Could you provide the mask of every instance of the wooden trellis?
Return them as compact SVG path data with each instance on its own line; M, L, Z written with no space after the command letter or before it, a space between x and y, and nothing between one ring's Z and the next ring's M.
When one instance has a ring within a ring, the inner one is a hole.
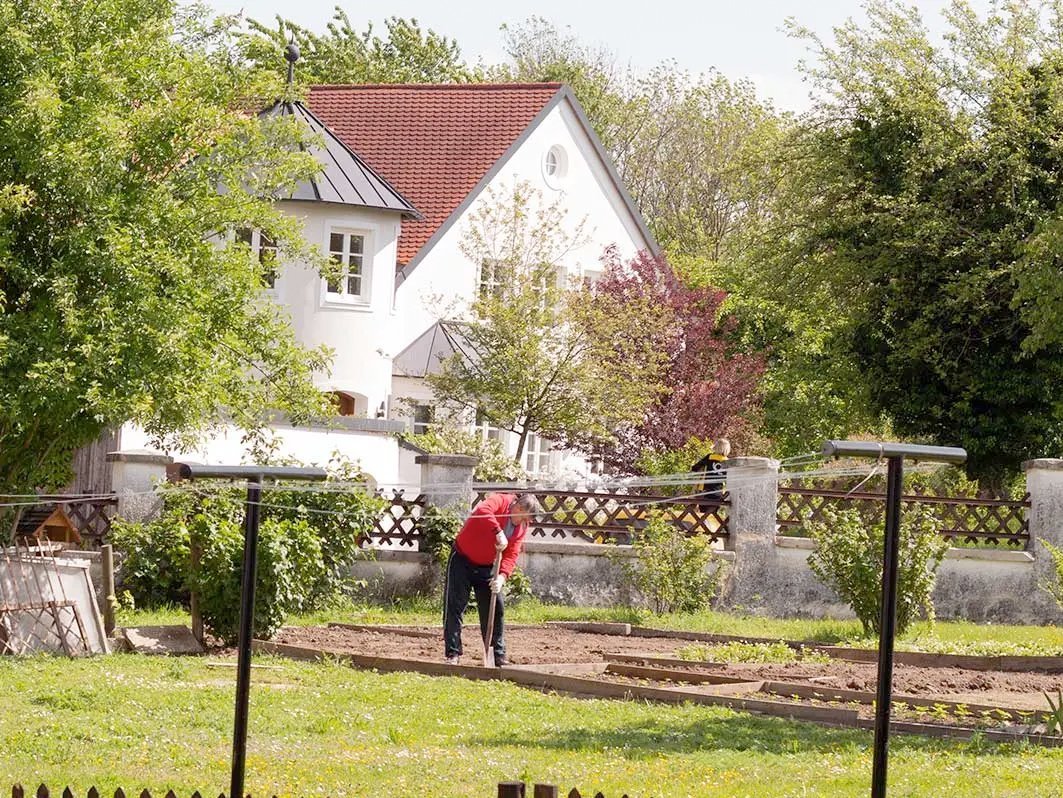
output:
M712 542L728 536L728 498L708 498L670 497L657 495L537 490L531 491L538 500L541 510L528 534L533 538L556 540L576 539L588 542L630 544L633 533L647 524L652 512L659 511L672 523L691 536L706 535ZM488 491L479 491L474 500L478 503L487 495Z
M924 505L931 508L938 521L940 534L953 543L1005 545L1018 549L1026 549L1029 543L1028 509L1031 501L1028 494L1021 500L991 499L967 497L946 497L917 494L907 494L902 497L902 506ZM860 507L870 509L886 500L884 494L869 492L851 492L846 490L780 486L777 519L781 531L786 534L799 533L802 526L809 521L823 521L825 508L842 509L848 507Z
M426 504L425 496L421 494L412 499L406 498L402 491L395 491L388 501L388 506L377 519L370 539L361 542L387 546L396 546L414 551L418 550L422 532L421 520Z

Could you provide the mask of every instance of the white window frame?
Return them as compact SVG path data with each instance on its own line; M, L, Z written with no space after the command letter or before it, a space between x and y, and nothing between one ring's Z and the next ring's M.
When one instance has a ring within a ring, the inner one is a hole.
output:
M504 446L505 445L504 436L507 431L500 427L491 424L481 410L477 410L474 418L473 429L474 433L479 436L482 442L490 440L495 440Z
M435 420L435 407L429 404L418 402L411 407L410 412L410 428L413 435L424 434L439 424ZM428 421L418 421L418 414L423 411L427 411Z
M543 153L541 167L544 181L550 189L560 190L568 173L569 161L567 150L561 144L553 144Z
M326 257L331 258L333 254L332 245L332 235L344 236L342 256L348 260L352 254L360 254L361 258L360 290L358 294L347 293L349 275L346 262L339 278L341 293L330 291L328 278L321 276L321 305L344 307L352 309L368 310L371 303L374 265L373 261L374 245L374 230L330 220L326 225L323 246ZM362 253L350 253L350 242L353 237L360 237L362 241Z
M482 301L489 296L500 297L505 286L505 281L498 276L498 262L493 260L484 260L479 265L476 278L476 299Z
M234 241L241 241L249 245L253 259L261 265L263 252L272 251L274 259L273 278L272 282L263 281L263 290L275 293L280 275L279 249L276 243L263 234L260 228L243 227L234 230ZM250 233L250 241L243 241L241 233ZM263 238L267 239L265 244Z
M533 476L546 474L550 472L553 447L551 442L534 433L529 433L525 442L525 448L522 458L525 469L529 475Z

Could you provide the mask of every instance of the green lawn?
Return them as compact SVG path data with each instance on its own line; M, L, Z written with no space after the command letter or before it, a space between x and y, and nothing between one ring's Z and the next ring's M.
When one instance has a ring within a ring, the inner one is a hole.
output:
M871 734L745 715L717 708L583 700L542 694L508 684L357 671L335 663L312 664L262 657L254 673L248 788L254 795L410 796L491 798L499 780L552 781L570 787L602 789L611 798L625 791L634 796L860 796L868 794ZM234 674L233 667L212 667L205 658L164 659L124 654L77 661L50 658L0 660L0 681L5 695L0 721L0 790L12 782L109 788L216 792L227 788ZM1063 750L938 741L902 736L892 740L891 796L1058 796L1063 794Z

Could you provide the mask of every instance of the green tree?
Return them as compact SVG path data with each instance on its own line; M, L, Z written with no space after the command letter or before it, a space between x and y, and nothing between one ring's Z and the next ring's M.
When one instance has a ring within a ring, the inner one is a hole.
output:
M882 419L898 436L967 447L970 473L999 483L1022 460L1063 446L1063 402L1056 387L1063 378L1063 340L1048 331L1059 328L1053 291L1039 292L1057 265L1052 230L1060 200L1058 181L1063 159L1057 132L1063 119L1059 3L1046 15L1041 3L1013 2L982 20L962 1L947 11L948 36L938 45L914 9L879 0L869 4L867 27L850 22L836 30L832 45L803 30L817 57L809 72L818 95L813 109L779 154L791 165L785 190L744 276L744 298L784 365L774 371L793 397L805 386L812 402L830 400L831 388L841 388L834 401L852 428L862 413L843 413L866 397L864 420ZM806 351L795 342L812 342Z
M520 24L502 27L508 63L491 72L493 79L519 81L558 81L571 87L656 237L676 264L685 267L693 281L705 283L704 267L723 258L731 246L740 243L747 217L761 215L776 179L767 157L790 120L756 97L751 83L730 81L716 72L694 77L669 60L643 74L619 63L615 54L606 48L587 45L569 31L536 16Z
M288 120L260 118L240 112L279 95L277 83L251 82L229 68L225 53L189 48L167 0L103 0L92 4L0 0L0 125L4 143L0 150L0 490L19 493L66 484L74 449L92 441L105 428L131 421L140 424L163 445L186 444L219 419L219 408L236 424L253 429L267 407L281 409L302 419L327 407L309 380L312 372L327 365L327 353L297 347L285 316L260 293L262 275L239 244L226 244L234 227L254 226L268 231L288 253L309 257L295 224L275 209L270 200L318 167L300 148L301 131Z
M376 35L368 22L364 31L357 30L344 9L337 5L324 33L318 33L277 15L273 26L251 19L239 42L239 50L244 58L256 67L270 73L279 73L285 70L284 48L293 39L300 47L301 57L296 74L301 83L449 83L474 81L479 73L464 62L457 42L432 30L423 30L416 19L390 18L385 21L386 36Z
M490 69L487 76L493 80L517 82L557 82L566 84L572 89L601 141L620 163L628 141L637 128L637 99L631 96L629 70L619 65L615 54L606 48L586 45L568 29L562 29L545 18L533 16L518 24L502 26L503 42L508 62Z
M480 291L469 312L453 307L460 321L447 324L456 351L428 381L441 403L481 412L492 425L513 431L520 436L515 458L519 463L529 434L534 433L555 441L580 444L609 439L620 424L637 422L658 391L662 355L651 345L656 339L660 311L649 301L622 306L607 297L597 297L590 288L565 278L560 269L561 260L583 241L582 224L567 226L561 200L544 207L539 193L520 182L509 193L491 192L469 219L461 251L484 271Z

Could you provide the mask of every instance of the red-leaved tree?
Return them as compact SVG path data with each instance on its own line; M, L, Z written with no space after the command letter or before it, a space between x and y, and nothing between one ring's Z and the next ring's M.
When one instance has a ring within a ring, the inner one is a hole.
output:
M636 307L650 303L666 310L653 321L659 327L652 332L653 344L668 355L659 381L665 389L651 406L641 424L618 432L616 441L598 452L611 467L627 471L636 470L635 462L648 451L660 453L680 449L693 438L705 440L721 436L742 437L759 400L756 388L766 365L763 355L735 352L728 341L734 323L720 313L726 293L713 288L690 288L663 256L656 257L644 251L625 263L613 247L603 257L604 273L594 287L595 298L621 311L625 306Z

